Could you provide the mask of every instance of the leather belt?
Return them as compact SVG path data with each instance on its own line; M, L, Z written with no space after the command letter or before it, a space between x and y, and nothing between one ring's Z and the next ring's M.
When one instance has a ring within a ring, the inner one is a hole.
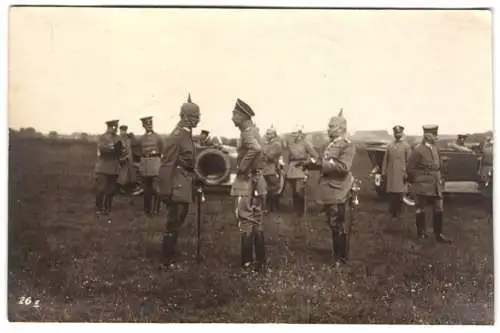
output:
M155 154L146 154L141 157L143 157L147 158L154 157L160 157L161 155L157 153L153 153Z

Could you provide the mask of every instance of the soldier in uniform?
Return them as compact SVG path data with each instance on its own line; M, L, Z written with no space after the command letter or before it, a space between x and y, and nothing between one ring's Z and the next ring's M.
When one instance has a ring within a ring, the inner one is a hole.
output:
M457 151L466 152L472 152L472 149L468 148L470 147L465 146L465 142L468 136L467 134L459 134L457 137L456 141L450 144L449 143L449 147Z
M107 128L106 132L100 136L98 140L97 161L95 168L96 182L96 216L103 215L109 216L112 210L112 203L116 185L119 169L119 160L121 153L122 146L117 134L118 120L112 120L107 122L106 121Z
M442 166L440 160L438 149L436 145L438 138L438 125L426 125L422 127L424 133L422 142L414 149L410 155L407 167L408 180L412 185L411 189L412 193L416 198L416 218L417 238L426 238L426 222L425 209L427 205L432 205L433 209L433 228L436 241L443 243L450 243L451 241L445 238L443 234L443 193L444 182L442 178L441 170Z
M262 147L263 163L263 173L267 186L267 194L266 207L269 211L273 211L279 209L279 193L278 193L280 185L278 171L279 173L279 161L282 154L282 145L275 129L272 127L266 131L265 141Z
M298 127L292 134L292 139L288 141L286 147L288 151L288 165L286 175L286 177L291 186L293 199L293 204L296 211L297 215L302 216L304 209L305 201L304 194L306 183L305 184L306 175L303 169L296 164L301 164L312 158L317 159L318 155L310 142L306 140L301 128Z
M312 160L306 168L312 169L316 168L320 170L319 191L319 203L324 205L324 211L326 212L327 222L331 229L332 233L333 252L337 264L341 264L347 262L347 242L346 213L349 202L351 190L354 180L351 170L356 151L355 144L346 137L347 129L347 121L343 116L343 111L340 111L338 115L331 118L328 125L328 134L331 142L325 147L321 160L317 161Z
M133 168L133 158L132 153L131 140L127 132L129 126L121 125L119 138L122 143L122 153L120 157L120 168L118 177L117 182L122 192L126 192L128 187L131 185L135 185L135 172Z
M209 136L209 131L205 130L202 130L200 134L199 141L199 145L202 146L211 146L212 144L212 143Z
M175 128L166 140L161 161L160 173L159 177L160 181L160 194L168 209L165 232L163 239L163 254L168 263L172 260L176 250L179 229L184 222L189 211L189 206L193 201L194 170L195 162L195 151L194 142L192 136L192 129L196 127L200 120L200 113L199 106L191 101L190 95L188 101L181 106L180 116L180 120Z
M403 140L404 127L399 125L393 127L393 133L395 140L388 145L382 166L382 176L385 181L386 188L389 198L389 213L393 219L399 217L402 211L402 203L403 195L406 190L406 184L407 178L406 169L411 150L411 146Z
M145 130L145 134L140 139L141 153L140 168L144 189L144 212L149 217L159 212L160 204L158 193L158 177L161 160L161 153L163 150L163 140L153 129L153 117L149 116L140 119Z
M241 244L241 264L244 269L251 269L255 248L255 258L257 266L257 270L261 270L265 266L266 256L263 223L264 216L263 207L264 199L266 195L266 186L264 178L262 176L262 140L258 131L251 118L256 115L251 107L246 103L238 98L232 113L232 120L235 126L239 128L240 132L240 140L237 149L238 154L237 161L237 175L231 189L231 196L236 197L236 208L235 212L240 232Z
M220 142L218 141L216 137L211 138L209 135L210 132L206 130L203 130L200 132L200 136L197 143L198 146L201 147L220 148Z

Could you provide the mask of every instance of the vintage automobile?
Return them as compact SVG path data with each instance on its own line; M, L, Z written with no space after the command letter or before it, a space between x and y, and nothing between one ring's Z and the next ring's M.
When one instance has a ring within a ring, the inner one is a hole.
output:
M492 166L483 163L483 153L478 149L478 145L470 145L472 152L463 152L454 150L444 145L439 148L441 161L443 168L443 177L445 181L444 193L469 193L480 194L488 198L492 198L493 176L493 170ZM372 177L375 190L381 198L386 194L385 185L381 173L382 164L386 151L388 141L368 142L366 149L373 166L370 176ZM414 206L415 202L411 195L411 189L409 184L403 200L406 205Z
M195 173L197 177L203 181L205 193L219 193L228 194L232 184L236 177L236 167L237 151L235 147L227 145L220 145L212 147L211 146L205 147L197 145L196 148ZM280 186L279 195L283 194L286 185L283 160L280 159L278 171L278 175L280 182ZM140 185L133 191L132 195L140 195L144 192ZM139 163L135 162L137 170Z

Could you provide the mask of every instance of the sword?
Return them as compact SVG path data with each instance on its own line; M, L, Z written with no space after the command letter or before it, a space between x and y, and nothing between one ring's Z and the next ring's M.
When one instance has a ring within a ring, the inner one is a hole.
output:
M201 205L205 200L204 194L202 188L197 186L196 190L197 206L197 214L196 212L197 218L197 252L196 257L198 265L201 261L201 209Z
M358 194L361 188L360 187L361 181L356 179L354 179L350 192L349 200L348 201L350 214L349 215L349 224L347 233L346 252L346 259L348 259L349 255L350 244L353 224L354 224L354 217L356 208L359 204Z

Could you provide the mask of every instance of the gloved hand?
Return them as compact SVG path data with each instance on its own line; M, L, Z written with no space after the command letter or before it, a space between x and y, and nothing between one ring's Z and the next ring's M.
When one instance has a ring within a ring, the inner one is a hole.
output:
M197 177L198 178L195 178L194 182L194 186L197 187L203 187L204 185L204 184L203 180Z

